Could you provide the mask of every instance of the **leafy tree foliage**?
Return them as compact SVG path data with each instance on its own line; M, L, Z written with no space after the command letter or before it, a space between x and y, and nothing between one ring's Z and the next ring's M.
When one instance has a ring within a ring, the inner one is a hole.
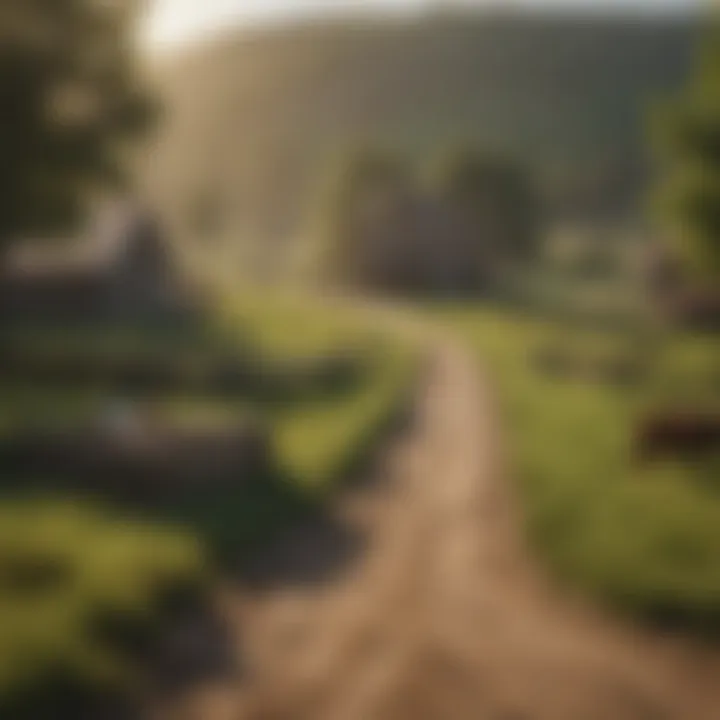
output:
M89 196L99 183L122 180L126 141L147 125L153 106L139 84L132 49L133 32L139 9L137 0L1 0L0 15L0 249L18 235L60 230L76 220Z
M324 249L320 264L332 281L358 287L435 292L484 292L487 288L489 279L519 269L534 256L539 232L538 201L526 175L512 163L469 150L451 154L434 182L427 186L419 181L412 169L396 157L377 150L366 150L350 156L335 180L326 215Z
M472 224L479 250L490 250L495 257L515 263L526 261L534 255L537 246L539 219L539 202L526 174L511 161L501 157L489 155L470 149L459 149L450 154L439 174L440 191L447 201L462 210Z
M676 248L684 266L698 278L713 281L720 279L720 27L716 22L708 33L699 55L694 75L683 93L674 104L657 115L654 129L662 163L662 178L655 198L661 216L670 229L670 235L676 242Z

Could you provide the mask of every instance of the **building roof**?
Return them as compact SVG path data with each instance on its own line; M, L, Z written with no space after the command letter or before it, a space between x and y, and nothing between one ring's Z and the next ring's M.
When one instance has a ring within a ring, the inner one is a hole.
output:
M43 279L59 276L85 276L100 273L126 254L130 245L146 239L153 246L149 249L157 255L161 241L158 233L147 232L152 226L153 218L149 214L126 206L115 207L99 215L82 236L74 238L39 238L20 242L10 248L4 264L3 274L18 277Z

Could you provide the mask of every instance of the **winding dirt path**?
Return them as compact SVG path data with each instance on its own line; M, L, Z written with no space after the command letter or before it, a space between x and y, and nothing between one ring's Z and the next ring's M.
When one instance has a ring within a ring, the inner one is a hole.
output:
M182 717L211 720L712 720L720 719L720 661L717 655L681 641L659 638L606 619L564 595L558 595L532 563L518 530L520 523L505 475L492 394L469 354L449 337L432 338L432 361L412 423L381 460L369 480L341 497L330 529L302 529L258 558L259 582L227 592L227 611L235 623L248 670L235 688L214 689L183 704ZM324 575L310 570L327 555L335 559ZM352 527L355 543L346 539Z

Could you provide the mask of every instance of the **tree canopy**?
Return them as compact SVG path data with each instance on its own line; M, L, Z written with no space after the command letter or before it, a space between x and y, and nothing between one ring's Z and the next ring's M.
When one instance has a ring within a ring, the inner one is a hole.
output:
M720 280L720 27L716 22L709 30L699 53L694 74L681 96L657 115L655 128L657 144L660 151L661 179L655 198L662 220L666 222L678 253L685 267L697 277L712 281Z
M522 269L534 255L539 235L539 200L526 173L512 162L470 149L450 153L432 183L423 182L416 169L394 155L377 150L367 150L351 155L334 181L330 202L326 204L324 241L320 264L330 280L358 287L450 293L479 293L487 290L490 278Z
M153 105L140 84L132 44L139 7L138 0L2 0L0 7L0 213L0 248L18 236L60 231L78 219L92 190L102 183L117 182L123 178L124 141L143 129L152 115Z
M531 185L530 178L521 168L509 159L469 148L460 148L449 153L438 174L438 181L442 195L463 210L470 219L475 229L478 245L491 246L495 255L514 262L526 260L536 251L539 220L539 200Z

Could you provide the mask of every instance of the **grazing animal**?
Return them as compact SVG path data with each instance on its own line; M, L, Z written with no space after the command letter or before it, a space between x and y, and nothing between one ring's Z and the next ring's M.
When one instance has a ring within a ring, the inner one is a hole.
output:
M643 462L666 457L677 457L694 458L720 452L720 411L691 411L681 412L677 411L652 414L639 424L634 443L634 454L639 461Z

